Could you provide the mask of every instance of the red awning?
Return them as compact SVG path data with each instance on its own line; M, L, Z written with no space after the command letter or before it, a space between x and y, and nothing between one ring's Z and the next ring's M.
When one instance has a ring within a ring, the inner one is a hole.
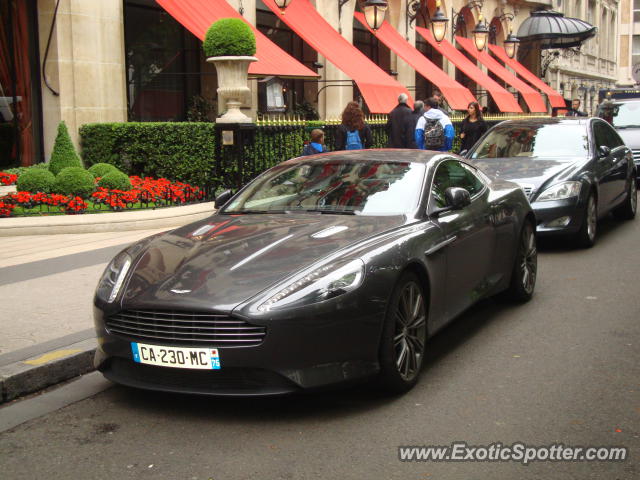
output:
M547 112L547 107L545 101L537 91L511 73L485 51L478 51L472 40L464 37L456 36L456 41L469 53L489 69L494 74L502 80L513 87L521 93L531 112Z
M249 69L249 74L255 76L308 77L318 77L316 73L296 60L272 42L245 19L224 0L156 0L166 11L199 39L203 40L207 30L212 23L222 18L239 18L245 21L254 31L256 38L256 56L259 60L250 64Z
M450 77L402 37L389 23L385 21L382 26L375 34L376 38L382 42L405 61L426 79L434 84L440 89L447 100L450 107L455 110L466 110L469 103L477 100L468 89ZM355 17L367 28L373 33L369 27L362 13L356 12Z
M422 27L416 27L416 31L440 53L455 65L460 70L472 80L487 90L492 97L501 112L523 112L514 96L483 72L461 52L456 49L448 40L444 39L438 44L430 31Z
M316 51L325 57L348 76L355 81L372 113L389 113L397 104L397 99L400 93L405 93L409 95L407 89L386 73L349 42L328 23L323 18L308 0L293 0L282 15L279 9L272 0L264 0L265 5L269 8L285 23Z
M532 85L546 94L552 107L566 107L564 99L561 95L533 73L516 60L509 58L503 47L496 45L488 44L489 47L492 53L524 79Z

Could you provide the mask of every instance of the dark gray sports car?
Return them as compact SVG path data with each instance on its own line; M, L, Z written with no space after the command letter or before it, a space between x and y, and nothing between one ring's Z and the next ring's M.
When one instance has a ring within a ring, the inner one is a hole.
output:
M210 218L136 243L118 254L106 269L96 291L94 312L99 345L94 364L106 377L118 383L147 389L219 395L258 395L281 394L374 377L391 391L406 391L417 382L427 338L480 299L504 291L515 300L527 301L533 293L537 271L534 213L521 189L515 183L491 180L455 155L411 150L366 150L315 155L291 160L270 169L241 190Z
M579 246L591 247L596 240L597 220L611 212L620 219L634 219L637 206L636 168L631 151L612 127L600 118L572 118L540 118L504 121L490 129L466 155L472 163L489 175L513 181L519 184L527 194L537 218L537 234L542 235L572 235Z

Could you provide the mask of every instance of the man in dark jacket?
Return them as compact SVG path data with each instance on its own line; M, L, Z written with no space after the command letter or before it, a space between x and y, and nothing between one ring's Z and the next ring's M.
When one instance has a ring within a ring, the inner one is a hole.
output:
M405 93L401 93L398 98L398 104L389 114L386 127L388 135L388 148L415 148L415 144L413 139L414 125L414 119L412 109L407 105L408 97Z
M570 110L568 110L565 116L570 117L584 117L588 116L586 112L580 111L581 101L580 99L573 99L572 102L572 106Z

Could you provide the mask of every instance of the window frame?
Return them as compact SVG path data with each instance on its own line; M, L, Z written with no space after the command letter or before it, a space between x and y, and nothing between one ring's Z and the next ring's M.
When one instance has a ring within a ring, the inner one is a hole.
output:
M431 213L442 207L438 207L435 203L436 201L433 192L433 186L438 169L442 167L443 163L451 161L460 164L464 170L474 177L482 186L476 193L472 195L470 194L471 204L478 199L485 193L488 188L488 179L486 176L479 174L479 170L475 167L457 158L451 157L447 157L442 159L434 166L432 174L428 178L428 186L427 190L429 198L427 204L427 211Z

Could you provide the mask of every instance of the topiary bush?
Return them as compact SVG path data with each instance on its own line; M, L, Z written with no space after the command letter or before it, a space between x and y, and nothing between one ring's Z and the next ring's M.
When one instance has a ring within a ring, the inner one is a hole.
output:
M58 175L64 168L71 167L82 167L82 163L77 153L69 135L68 130L64 121L61 121L58 127L58 131L51 157L49 164L49 169L54 175Z
M97 163L91 166L88 170L95 178L100 178L105 176L105 175L114 171L120 171L113 165L108 163L100 162L102 163Z
M56 177L48 170L40 168L36 169L34 168L30 168L24 170L19 176L17 182L17 190L35 193L41 192L46 193L51 193Z
M66 167L55 178L55 182L53 186L53 192L64 195L73 196L78 196L84 198L88 198L95 190L95 181L93 175L89 172L81 167Z
M249 25L239 18L225 18L217 21L212 24L207 31L203 44L203 48L206 56L210 57L221 56L253 56L256 52L256 45L255 36Z
M98 186L104 188L125 191L131 190L132 186L129 178L125 173L121 172L113 167L112 171L106 173L98 182Z

